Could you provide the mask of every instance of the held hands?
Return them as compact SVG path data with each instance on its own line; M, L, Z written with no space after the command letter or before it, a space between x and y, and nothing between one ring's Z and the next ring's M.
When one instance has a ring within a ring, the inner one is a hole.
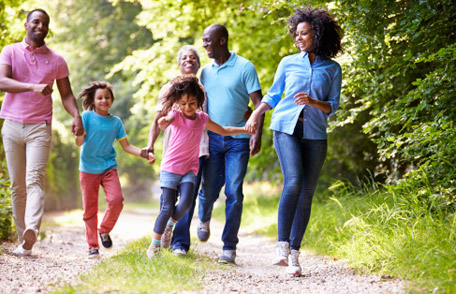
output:
M72 126L72 134L76 136L82 136L84 133L84 129L81 117L79 115L73 119Z
M311 106L315 104L316 102L316 100L312 98L305 93L299 93L294 96L295 100L295 104L300 105L307 105Z
M153 164L155 162L156 158L154 154L147 148L143 148L142 150L141 148L140 156L143 158L147 159L149 164Z
M254 110L247 122L246 123L245 127L244 127L247 133L251 135L255 134L256 131L258 127L258 119L259 115L257 110Z

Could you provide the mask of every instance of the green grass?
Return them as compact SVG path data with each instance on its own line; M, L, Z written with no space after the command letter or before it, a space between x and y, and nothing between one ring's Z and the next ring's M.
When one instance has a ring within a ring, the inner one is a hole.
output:
M149 245L150 237L146 237L130 244L119 254L108 259L104 260L97 265L88 273L80 276L81 283L77 285L66 285L60 289L56 289L51 293L159 293L170 292L177 293L182 291L197 290L201 288L200 282L205 271L209 269L219 268L224 268L208 258L194 254L191 250L186 258L175 257L170 251L164 250L161 255L150 261L145 253Z
M359 272L389 275L410 281L407 285L409 292L435 291L437 293L456 293L456 215L431 209L434 205L425 202L420 191L404 194L398 194L393 185L383 188L374 186L357 189L341 183L336 183L331 189L332 196L323 200L316 198L313 203L311 219L303 241L304 248L321 255L332 256L344 261ZM247 226L257 232L277 238L277 228L276 219L279 194L262 195L257 193L255 197L246 197L243 215L243 226Z

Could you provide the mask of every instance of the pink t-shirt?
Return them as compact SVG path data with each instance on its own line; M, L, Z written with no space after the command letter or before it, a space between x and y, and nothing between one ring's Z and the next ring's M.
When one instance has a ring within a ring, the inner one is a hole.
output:
M6 64L11 66L13 79L24 83L43 84L45 83L52 87L55 80L58 80L69 76L69 71L65 60L59 55L45 45L34 49L24 41L6 46L2 49L0 56L0 64ZM51 124L52 118L52 99L51 95L45 96L30 91L18 93L6 93L4 99L0 113L1 118L7 119L23 123L40 123L45 121Z
M161 170L172 173L183 175L190 171L197 175L199 166L199 148L202 135L210 117L204 112L197 112L195 120L191 120L184 117L181 112L174 110L170 110L175 119L171 125L172 131L169 146L161 165Z

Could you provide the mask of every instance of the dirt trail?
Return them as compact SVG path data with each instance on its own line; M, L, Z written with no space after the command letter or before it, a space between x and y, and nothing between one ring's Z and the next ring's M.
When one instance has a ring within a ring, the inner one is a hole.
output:
M320 256L311 256L302 251L300 259L303 270L303 276L298 278L288 277L284 268L271 265L274 255L274 242L259 235L249 234L241 228L238 250L237 266L227 266L222 269L206 273L203 279L203 289L193 293L404 293L404 283L396 280L384 280L377 276L360 276L341 264ZM36 244L31 257L17 257L10 254L15 244L3 243L0 247L4 252L0 256L0 293L46 293L53 289L53 285L59 285L64 282L78 283L78 275L87 271L98 261L88 260L82 219L63 226L43 226L46 238ZM108 258L128 243L152 232L156 211L146 210L124 210L112 234L114 249L109 251L101 249L102 258ZM193 248L197 253L206 255L214 259L218 259L222 246L220 235L223 228L222 224L213 221L211 225L212 235L207 243L196 243ZM48 222L59 221L66 216L62 213L45 214L44 220ZM197 219L192 223L191 234L195 234Z

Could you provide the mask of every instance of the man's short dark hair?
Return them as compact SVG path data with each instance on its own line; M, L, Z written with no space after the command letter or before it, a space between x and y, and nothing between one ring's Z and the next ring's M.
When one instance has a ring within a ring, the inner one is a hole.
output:
M33 14L31 13L37 12L37 11L42 13L44 14L50 19L49 15L44 9L38 8L33 10L29 12L28 12L26 20L27 20L28 23L30 16Z

